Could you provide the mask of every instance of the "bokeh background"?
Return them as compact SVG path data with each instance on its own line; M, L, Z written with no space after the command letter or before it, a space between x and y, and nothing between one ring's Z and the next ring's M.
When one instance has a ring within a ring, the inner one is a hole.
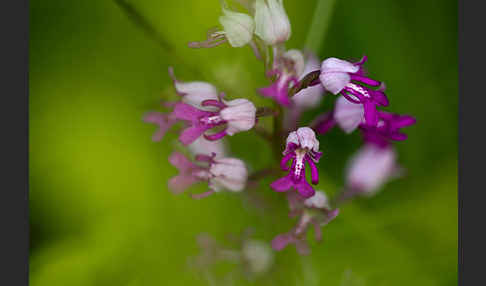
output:
M140 121L144 112L158 108L160 99L174 97L174 92L167 71L168 66L174 66L177 76L183 80L203 80L212 82L232 97L248 97L263 105L271 102L256 96L255 89L266 84L261 65L253 56L249 47L233 49L225 45L216 48L194 50L187 48L187 41L203 39L207 29L217 24L220 8L218 0L186 0L182 1L134 0L123 8L114 1L87 0L81 1L30 1L30 211L31 233L30 282L33 286L78 285L210 285L208 280L189 268L186 260L200 252L194 239L197 234L206 231L222 242L228 233L239 233L247 227L254 227L254 237L269 241L278 233L286 231L295 223L287 218L285 199L267 188L257 190L267 203L265 209L251 204L244 195L224 193L200 201L170 194L165 182L177 172L167 161L167 156L178 146L172 134L157 144L150 140L154 127ZM379 194L370 199L359 199L343 207L337 219L323 229L324 241L318 245L311 241L312 255L301 258L292 246L275 255L275 265L267 276L251 280L238 277L233 285L457 285L457 1L435 0L390 1L386 0L338 0L322 4L327 7L317 22L323 30L314 44L320 57L360 58L364 53L370 58L366 68L377 78L386 81L391 105L387 110L414 115L419 122L406 130L410 139L396 145L400 162L407 170L406 177L388 183ZM358 134L347 136L337 129L320 139L324 156L320 164L321 188L332 194L342 186L346 160L361 146ZM284 0L293 30L287 48L304 48L318 1ZM233 155L247 159L251 168L257 169L270 163L270 149L252 131L231 138L230 145ZM126 13L132 7L150 23L148 27ZM333 101L329 96L320 108L307 114L309 120Z

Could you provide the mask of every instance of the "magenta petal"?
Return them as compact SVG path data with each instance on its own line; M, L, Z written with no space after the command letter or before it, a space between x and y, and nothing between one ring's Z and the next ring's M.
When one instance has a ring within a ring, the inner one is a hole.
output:
M160 128L152 135L152 140L156 142L162 140L164 136L167 131L173 124L173 120L169 120L167 114L165 114L158 112L149 112L144 115L143 120L144 122L157 124Z
M277 180L270 184L270 187L276 191L279 192L283 192L287 191L293 186L293 182L286 176Z
M226 129L223 130L217 133L209 135L205 134L204 133L204 138L210 141L215 141L220 139L227 135L226 130Z
M210 128L206 126L191 126L183 131L180 135L179 138L180 142L185 145L188 145L193 142L205 132L205 131Z
M319 180L318 170L316 165L313 160L307 157L306 160L309 165L311 169L311 181L314 185L318 184Z
M292 235L288 234L279 234L272 240L271 244L273 249L277 251L279 251L283 249L289 244L294 242L295 240Z
M364 76L353 74L351 76L352 81L353 80L358 81L366 84L372 86L378 86L382 83L380 81L374 80Z
M412 125L416 123L416 119L414 117L406 115L402 115L404 116L400 116L400 117L397 124L398 125L401 127L404 127Z
M400 141L406 140L409 137L406 134L402 133L394 133L389 135L389 138L393 140Z
M209 100L205 100L200 104L203 106L212 106L217 107L221 109L226 107L226 105L222 102L218 100L208 99Z
M276 82L271 85L270 86L258 89L259 93L266 97L272 98L278 103L284 106L289 106L291 102L288 96L288 92L287 88L281 88L280 85L280 80L277 80Z
M328 112L321 115L320 115L314 120L316 128L315 128L317 133L320 134L324 134L336 125L336 122L333 115L333 112Z
M371 102L366 102L363 104L364 108L364 117L367 125L370 126L376 126L376 125L378 121L378 115L377 113L375 104Z
M315 191L309 183L304 178L295 186L294 187L296 188L300 195L306 198L312 197L315 193Z
M211 156L203 154L198 154L195 156L195 160L201 162L208 162L208 163L213 161L214 157L215 156ZM214 152L211 154L215 154Z
M214 191L213 190L209 190L203 193L197 194L195 194L191 195L192 198L197 200L200 199L204 198L214 193Z
M287 162L293 157L293 153L290 152L286 154L282 159L280 163L280 168L284 171L288 171L289 169L288 165L287 167Z
M169 189L175 194L177 194L181 193L190 186L198 181L199 180L191 175L186 175L182 174L177 176L176 176L169 179L168 184Z
M173 152L168 159L170 163L174 166L181 172L186 172L190 170L196 166L188 159L182 154L178 152Z
M171 115L172 116L177 119L189 121L193 122L197 122L198 121L200 117L205 116L211 115L211 113L209 112L203 111L196 108L188 104L182 103L182 102L176 104L173 111Z
M384 93L380 91L375 91L371 94L373 94L373 100L377 102L380 105L385 107L389 105L389 101L385 93Z

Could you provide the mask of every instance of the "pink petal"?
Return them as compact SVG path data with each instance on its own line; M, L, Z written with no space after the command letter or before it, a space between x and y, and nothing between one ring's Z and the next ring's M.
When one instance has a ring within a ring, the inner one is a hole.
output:
M270 184L270 187L276 191L279 192L283 192L287 191L293 186L293 182L288 178L288 175L277 180Z

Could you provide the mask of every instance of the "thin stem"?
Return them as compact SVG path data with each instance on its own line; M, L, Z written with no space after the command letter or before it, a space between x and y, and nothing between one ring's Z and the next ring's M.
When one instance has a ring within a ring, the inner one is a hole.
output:
M248 177L249 180L258 180L265 177L272 175L276 175L280 173L280 171L279 169L271 168L266 168L255 172Z
M331 200L330 204L336 208L345 203L348 202L358 194L359 192L356 190L345 188L338 194L338 195Z
M266 130L266 129L262 127L257 125L253 129L257 135L261 136L264 139L270 142L271 143L273 138L272 134Z
M276 116L279 114L275 110L269 107L258 107L256 113L256 117L260 117L271 116Z

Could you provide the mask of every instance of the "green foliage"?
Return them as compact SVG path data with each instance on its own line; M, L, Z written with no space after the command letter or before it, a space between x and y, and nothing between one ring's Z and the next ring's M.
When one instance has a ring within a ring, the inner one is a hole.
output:
M158 108L160 99L175 96L166 69L174 65L176 75L183 80L204 80L213 82L231 98L246 97L261 105L270 105L271 101L256 95L255 89L266 84L261 64L255 60L249 47L238 48L188 49L187 42L204 38L207 29L216 25L221 11L218 1L164 1L148 0L128 2L148 20L162 40L156 41L134 24L114 1L31 1L30 84L30 151L31 285L208 285L208 281L188 268L186 259L198 253L194 235L206 231L221 241L227 233L239 233L250 225L256 230L255 237L269 241L278 233L289 230L293 222L287 219L285 199L262 184L257 192L268 203L264 211L252 207L242 194L222 193L197 202L184 195L176 196L167 191L166 181L177 172L166 161L176 144L174 135L168 135L160 144L149 141L155 127L141 122L143 112ZM319 57L359 58L365 52L369 58L367 67L375 77L386 80L392 111L414 115L418 120L416 126L406 129L410 139L397 145L401 163L407 170L406 177L388 184L375 198L357 200L343 207L339 216L323 230L324 241L319 244L312 243L312 255L300 258L292 247L276 254L276 264L269 276L250 281L239 278L234 285L455 285L457 281L457 52L456 1L422 1L348 0L334 3L326 34L318 52ZM359 147L359 138L334 130L320 139L324 155L320 162L321 188L331 194L341 188L346 160ZM317 2L284 0L292 25L292 36L287 47L303 49ZM271 150L250 132L231 137L230 143L233 154L248 160L251 168L258 169L269 163ZM328 106L332 96L328 96L322 106Z

